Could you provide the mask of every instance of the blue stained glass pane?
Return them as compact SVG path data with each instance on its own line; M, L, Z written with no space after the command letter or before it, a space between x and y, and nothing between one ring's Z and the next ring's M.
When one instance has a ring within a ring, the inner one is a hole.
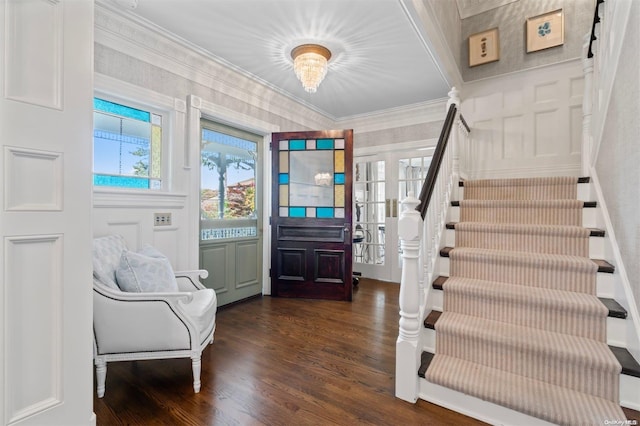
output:
M285 173L280 173L279 176L279 184L288 184L289 182L289 174Z
M306 208L304 207L290 207L289 210L289 216L292 217L306 217Z
M316 149L321 150L329 150L334 149L334 140L332 139L317 139L316 144Z
M316 210L316 217L321 218L333 218L334 216L334 208L326 207L318 207Z
M289 141L289 149L292 150L305 150L306 148L306 141L304 140L298 140L294 139Z
M149 179L140 177L117 176L107 175L94 174L93 182L94 186L106 186L115 187L134 188L138 188L149 189Z
M151 122L151 114L148 112L133 108L111 102L97 98L94 98L94 109L100 111L118 115L124 117L130 118L146 122Z
M334 180L335 184L344 184L345 182L345 174L343 173L335 173L334 176Z

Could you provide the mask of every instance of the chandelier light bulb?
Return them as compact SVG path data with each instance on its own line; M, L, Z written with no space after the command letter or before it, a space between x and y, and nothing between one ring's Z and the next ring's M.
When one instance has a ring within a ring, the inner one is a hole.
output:
M331 57L331 52L326 48L322 46L314 44L305 44L297 47L292 50L291 55L294 61L294 70L297 77L302 83L305 90L310 93L315 93L319 85L326 76L328 65L328 61Z

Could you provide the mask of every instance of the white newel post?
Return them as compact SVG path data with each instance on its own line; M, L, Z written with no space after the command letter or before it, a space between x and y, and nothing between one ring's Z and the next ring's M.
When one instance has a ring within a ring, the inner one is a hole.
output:
M592 149L592 131L591 127L593 104L593 85L594 63L593 57L588 59L587 55L588 47L590 40L590 34L585 35L585 44L583 50L583 59L584 88L582 108L583 112L582 143L582 155L581 164L583 176L590 176Z
M396 344L396 397L414 403L418 398L418 371L420 359L419 337L420 333L420 301L419 278L420 269L419 260L420 239L422 227L422 221L420 213L415 210L420 201L410 192L408 197L402 201L402 212L398 224L398 233L401 243L403 264L400 288L399 305L400 309L399 334Z

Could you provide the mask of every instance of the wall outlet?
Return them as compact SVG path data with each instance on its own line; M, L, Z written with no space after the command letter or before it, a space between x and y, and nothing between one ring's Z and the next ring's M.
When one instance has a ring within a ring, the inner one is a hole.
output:
M172 221L172 214L170 213L154 213L154 226L166 226L171 225Z

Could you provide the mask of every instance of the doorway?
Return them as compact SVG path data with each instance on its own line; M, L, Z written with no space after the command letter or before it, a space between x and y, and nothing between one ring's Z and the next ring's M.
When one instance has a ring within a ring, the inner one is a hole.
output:
M201 148L200 219L200 268L209 270L209 276L204 281L204 285L215 290L218 298L218 307L261 294L262 254L261 211L260 211L262 192L261 182L262 146L263 137L235 128L207 120L201 120Z
M365 277L400 283L402 263L400 243L397 234L397 224L401 208L400 203L411 192L418 197L431 162L432 150L413 149L396 152L389 152L377 154L356 156L354 160L354 212L353 221L354 229L353 248L354 270L360 272Z
M352 297L352 242L351 238L352 202L352 148L353 130L274 133L272 137L272 202L271 225L272 236L271 265L272 296L341 300L351 301Z

